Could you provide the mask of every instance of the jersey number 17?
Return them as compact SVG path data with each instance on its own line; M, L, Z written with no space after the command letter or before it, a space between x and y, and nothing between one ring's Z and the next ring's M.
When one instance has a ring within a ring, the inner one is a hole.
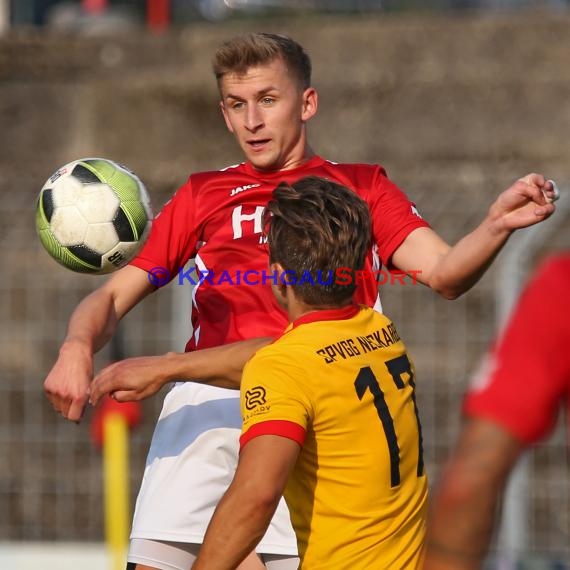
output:
M358 398L362 400L368 388L374 398L374 403L384 431L387 441L390 459L391 487L397 487L400 483L400 451L393 419L391 415L383 392L376 377L371 368L367 366L360 369L359 373L354 383ZM422 429L415 394L415 384L411 364L406 353L396 358L386 361L385 364L398 390L404 389L406 385L402 377L406 373L409 378L409 384L412 389L412 397L418 432L418 453L417 476L423 475L424 471Z

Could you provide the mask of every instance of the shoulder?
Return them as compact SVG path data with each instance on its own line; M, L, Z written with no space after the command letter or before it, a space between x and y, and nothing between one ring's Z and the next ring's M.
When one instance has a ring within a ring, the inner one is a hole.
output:
M286 332L272 343L259 349L247 363L244 369L244 375L256 375L260 373L266 373L270 370L273 372L281 372L284 376L293 375L297 375L304 370L299 355L303 348L303 344L298 342L295 328Z
M263 399L264 403L270 401L274 403L280 400L284 397L290 402L304 399L307 386L305 369L301 366L299 358L290 354L286 347L277 342L278 346L270 345L259 350L247 363L243 371L240 391L242 399L248 409L248 402L259 395Z
M550 305L557 306L564 300L570 303L570 298L567 294L570 284L570 254L553 254L542 261L530 275L522 293L520 304L527 304L535 303L544 310L545 307Z
M387 174L385 168L381 165L377 164L361 163L339 163L325 159L323 167L332 171L338 174L351 178L372 180L375 179L387 179Z
M330 161L325 161L323 168L325 176L329 176L338 182L347 186L355 191L356 193L369 202L384 202L388 203L405 197L403 191L389 178L385 168L379 164L355 163L337 163Z
M533 281L550 282L567 285L570 280L570 252L568 253L563 253L553 254L546 258L537 268L534 275Z

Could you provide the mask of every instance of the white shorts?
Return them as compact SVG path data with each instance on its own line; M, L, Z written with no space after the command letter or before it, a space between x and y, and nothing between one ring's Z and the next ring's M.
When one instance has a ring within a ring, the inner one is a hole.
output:
M166 395L150 446L144 474L135 509L131 539L144 539L201 544L208 524L217 504L231 482L237 465L241 427L241 417L239 405L239 391L201 385L190 382L180 382ZM261 553L297 556L296 540L285 503L282 499L264 537L256 550Z
M128 562L147 566L161 570L189 570L197 558L201 544L168 542L162 541L153 541L141 539L133 539L129 551ZM300 562L298 557L295 556L264 554L259 557L268 570L297 570Z

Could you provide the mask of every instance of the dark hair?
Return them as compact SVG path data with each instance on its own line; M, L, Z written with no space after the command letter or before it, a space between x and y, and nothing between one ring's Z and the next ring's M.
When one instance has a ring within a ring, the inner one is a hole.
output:
M349 284L337 283L335 271L340 268L349 268L353 272L363 267L371 239L371 224L368 206L357 194L346 187L324 178L308 176L291 185L282 182L274 191L265 213L265 220L270 262L279 262L285 270L294 272L296 283L291 285L298 299L311 306L336 306L343 305L352 298L356 285L353 278Z
M221 45L215 53L212 64L214 73L219 84L224 75L228 73L245 74L250 67L267 64L280 57L285 63L290 74L296 79L303 90L309 87L311 83L311 62L309 56L300 45L288 36L266 33L251 33L234 37Z

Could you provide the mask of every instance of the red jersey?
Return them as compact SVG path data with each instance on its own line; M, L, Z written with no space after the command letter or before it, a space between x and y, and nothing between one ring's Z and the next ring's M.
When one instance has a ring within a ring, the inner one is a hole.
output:
M298 168L274 172L258 172L247 162L218 171L193 174L164 207L153 223L149 238L140 253L131 263L147 272L160 267L181 286L189 286L198 281L193 293L192 338L187 342L186 350L211 347L259 336L278 336L288 324L287 315L278 305L271 290L271 278L268 267L268 252L262 233L263 211L275 187L282 181L291 183L310 175L328 178L353 190L368 203L372 218L373 244L364 268L371 273L390 262L394 252L413 229L428 226L402 191L388 179L383 168L376 165L354 164L338 164L314 157ZM379 308L377 281L369 279L359 285L355 298L356 302ZM205 279L200 280L196 273L185 274L182 268L192 257Z
M570 254L554 256L542 264L523 292L505 329L491 350L480 371L476 374L464 402L464 413L468 416L480 417L498 423L523 442L531 444L546 436L555 423L561 404L565 404L570 411L570 358L567 353L570 339Z

